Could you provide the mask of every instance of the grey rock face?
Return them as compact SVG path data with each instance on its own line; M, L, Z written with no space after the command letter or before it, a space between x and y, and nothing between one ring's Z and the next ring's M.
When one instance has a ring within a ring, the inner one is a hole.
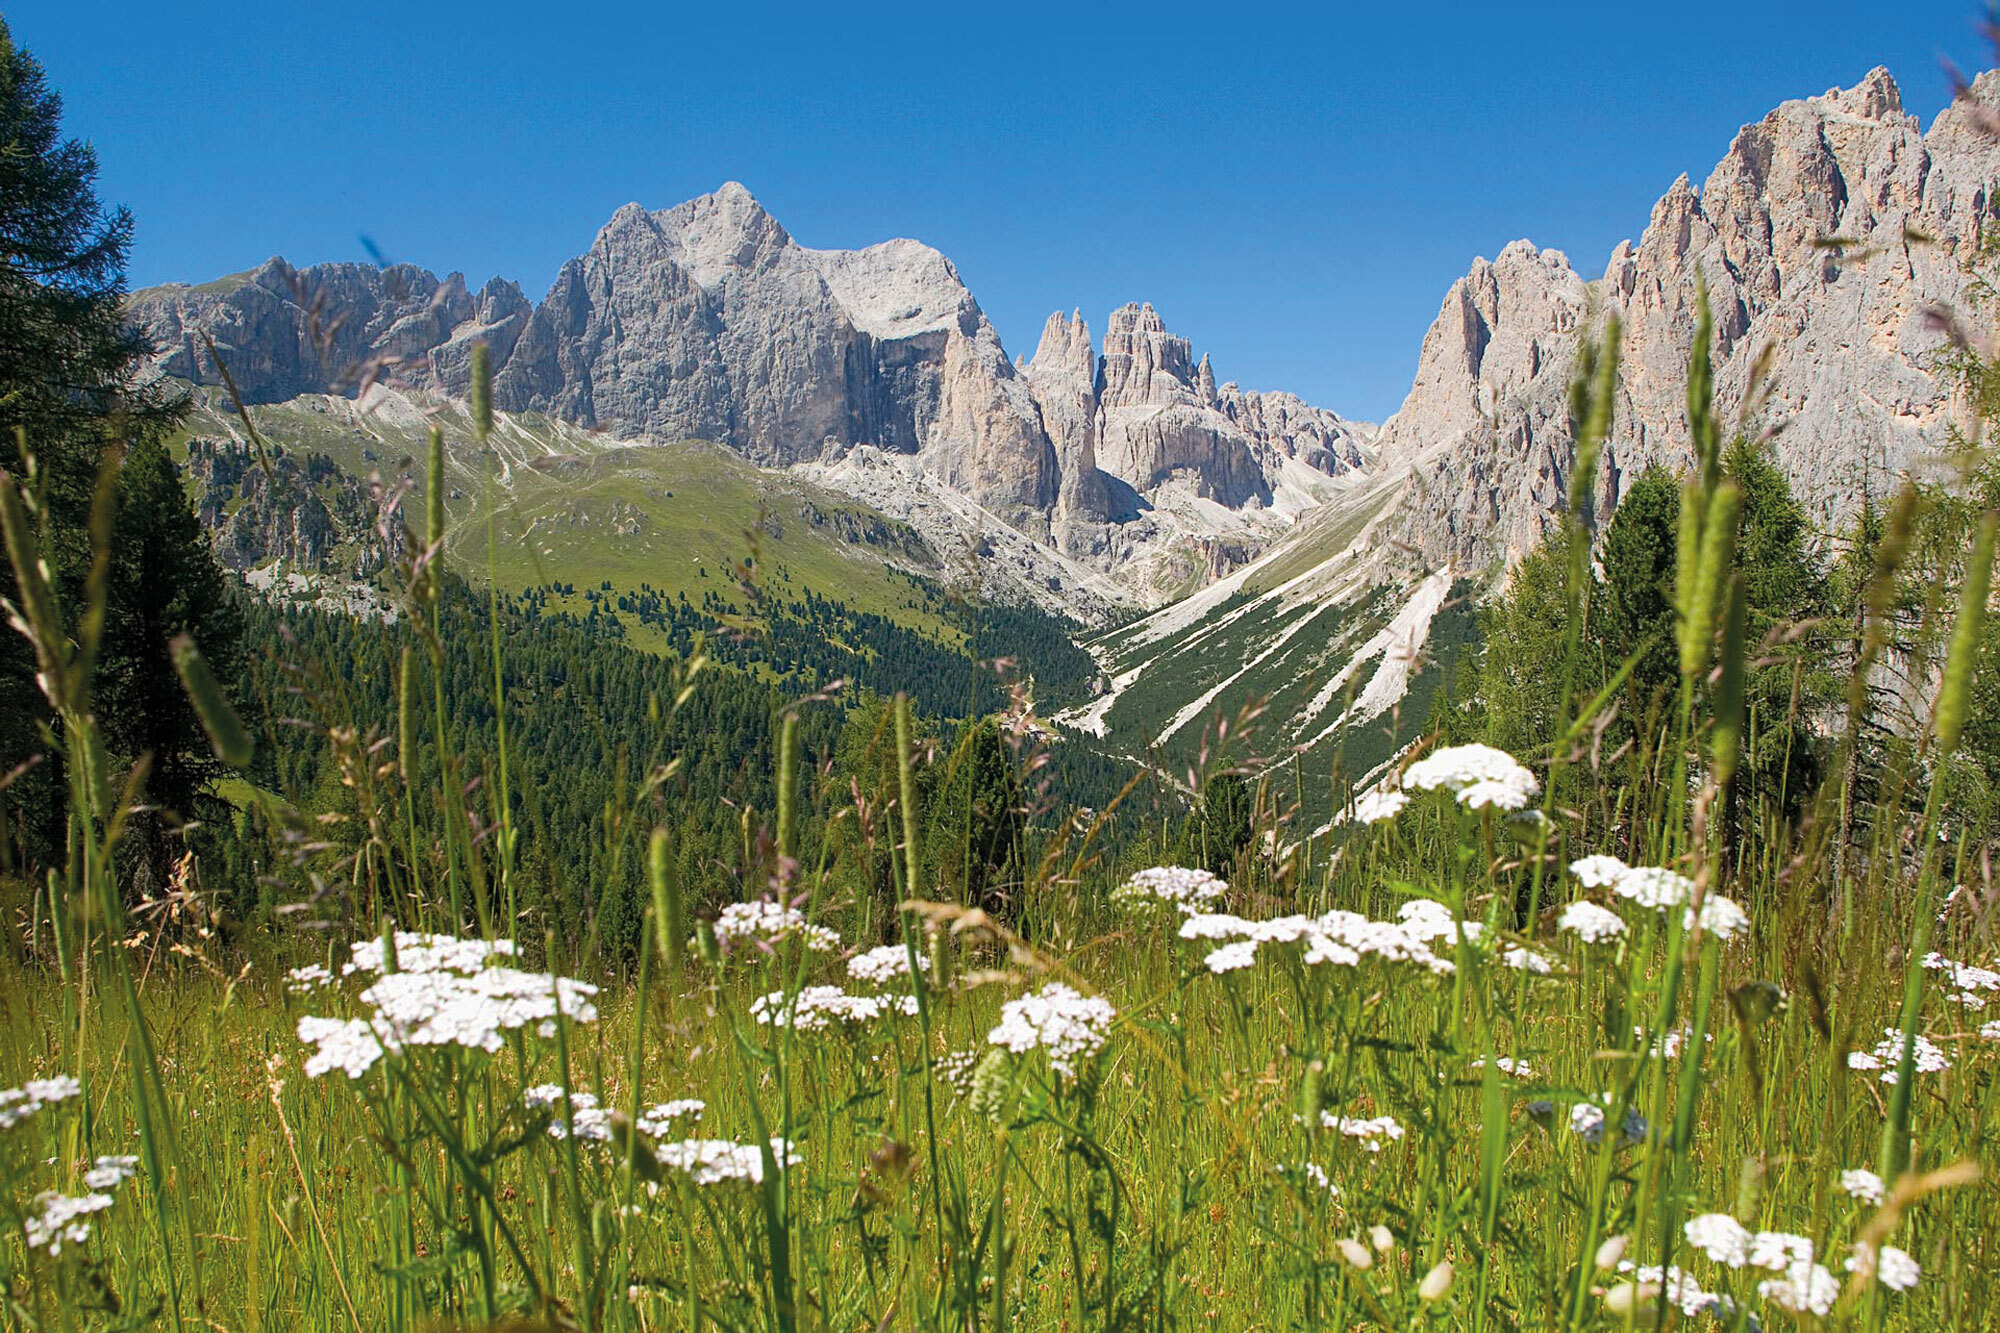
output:
M202 288L160 287L134 297L132 316L154 332L162 371L209 384L219 377L196 348L200 331L211 332L247 398L270 403L305 393L350 393L371 373L460 397L468 390L472 345L491 346L497 407L541 412L639 440L709 439L769 466L832 463L863 446L916 458L923 473L1030 536L1107 567L1123 558L1107 531L1170 478L1228 507L1268 506L1290 467L1335 473L1357 464L1366 432L1291 397L1218 389L1206 360L1192 366L1187 341L1166 333L1150 306L1114 312L1102 367L1082 318L1052 318L1032 363L1011 364L992 325L945 256L911 239L849 252L802 247L741 185L657 213L630 204L611 217L588 251L564 266L539 307L498 279L473 295L460 277L340 263L295 272L277 259L253 273Z
M1929 312L1938 304L1965 310L1979 226L1993 222L1992 182L2000 179L2000 145L1978 132L1966 107L1947 108L1924 134L1886 71L1875 69L1856 87L1788 103L1741 131L1699 192L1683 177L1661 198L1639 243L1618 246L1600 283L1587 285L1560 254L1517 241L1454 284L1425 340L1412 392L1381 434L1383 466L1409 470L1409 493L1395 527L1427 563L1478 567L1519 557L1537 541L1563 503L1575 451L1565 402L1579 335L1613 312L1623 320L1621 390L1596 502L1606 514L1623 488L1648 465L1684 466L1691 460L1683 389L1699 284L1706 282L1715 319L1716 386L1721 410L1753 436L1771 430L1773 454L1816 519L1835 524L1855 511L1865 486L1879 497L1943 443L1955 406L1932 370L1943 338ZM1980 101L2000 104L2000 74L1985 74L1974 87Z
M527 316L527 303L516 285L494 279L475 298L456 272L443 279L411 265L324 264L297 271L279 257L254 270L196 287L177 284L136 292L128 307L134 322L149 327L159 349L155 364L163 372L203 384L220 384L223 378L200 337L207 333L245 399L256 404L282 401L304 393L351 392L365 379L388 375L452 392L464 392L470 341L483 336L497 348L509 344Z

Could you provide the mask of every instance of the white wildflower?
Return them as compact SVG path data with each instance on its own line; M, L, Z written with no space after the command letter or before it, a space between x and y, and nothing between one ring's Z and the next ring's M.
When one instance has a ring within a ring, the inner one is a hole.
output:
M1602 1142L1606 1119L1605 1109L1595 1103L1579 1102L1572 1105L1569 1120L1571 1130L1588 1143L1595 1144ZM1620 1129L1625 1144L1636 1144L1644 1139L1648 1130L1647 1121L1635 1110L1628 1109L1622 1119Z
M114 1189L138 1174L138 1157L129 1155L116 1156L100 1156L96 1158L93 1168L84 1174L83 1182L92 1191L104 1191Z
M1749 929L1750 919L1746 911L1735 901L1723 895L1709 894L1704 897L1699 915L1700 924L1703 930L1726 942ZM1684 915L1684 928L1691 930L1695 924L1695 912L1690 908Z
M1751 1232L1727 1214L1711 1213L1696 1217L1684 1224L1684 1233L1689 1244L1705 1253L1712 1261L1733 1268L1742 1268L1748 1261L1753 1237Z
M1558 919L1558 929L1574 932L1587 944L1596 944L1615 939L1626 932L1625 921L1615 913L1588 900L1577 900L1567 905Z
M662 1166L683 1173L698 1187L735 1182L758 1184L764 1180L764 1151L757 1146L728 1140L690 1139L661 1144L656 1147L655 1154ZM792 1145L780 1138L772 1138L770 1146L773 1159L782 1169L796 1166L802 1161Z
M1552 974L1553 966L1549 959L1541 954L1520 946L1506 948L1502 955L1503 963L1511 969L1530 972L1539 975Z
M1846 1261L1846 1270L1874 1276L1884 1286L1899 1292L1910 1290L1921 1280L1921 1267L1912 1256L1897 1247L1882 1246L1878 1255L1870 1244L1863 1242L1856 1245L1853 1253Z
M663 1103L655 1104L642 1112L634 1123L634 1128L641 1134L649 1138L663 1138L676 1127L676 1121L698 1119L705 1113L706 1103L699 1099L676 1099Z
M311 964L290 969L287 973L286 989L294 993L301 993L330 984L335 980L334 975L322 964Z
M1257 944L1253 941L1238 941L1217 948L1206 956L1205 965L1211 973L1220 974L1253 966L1256 958Z
M1527 806L1540 791L1540 783L1529 770L1506 752L1481 744L1441 748L1410 765L1402 774L1402 785L1407 789L1427 791L1450 790L1467 808L1515 811Z
M1405 1129L1394 1117L1385 1115L1365 1118L1340 1116L1329 1112L1322 1112L1321 1125L1345 1137L1358 1140L1365 1151L1378 1154L1387 1143L1402 1139L1405 1135Z
M595 985L545 973L530 973L502 967L484 967L468 972L399 972L385 974L362 993L361 1000L375 1011L371 1027L384 1046L394 1050L406 1045L435 1046L452 1045L494 1053L503 1047L503 1034L536 1023L539 1035L554 1036L554 1020L560 1015L576 1022L593 1022L599 1014L591 998L599 991Z
M1604 888L1613 886L1630 868L1622 859L1606 854L1593 854L1572 862L1569 868L1572 875L1586 888Z
M1051 1068L1063 1076L1075 1076L1077 1061L1094 1057L1106 1043L1117 1010L1102 997L1086 997L1061 982L1051 982L1038 992L1004 1004L998 1024L989 1032L988 1043L1002 1046L1019 1055L1038 1048L1046 1051Z
M1871 1170L1857 1168L1842 1171L1840 1177L1841 1188L1851 1197L1874 1206L1879 1206L1884 1197L1885 1184L1881 1177Z
M1130 904L1167 905L1186 915L1193 915L1223 898L1228 890L1227 883L1206 870L1176 866L1147 868L1136 873L1113 893L1114 900Z
M1791 1233L1761 1231L1754 1233L1746 1260L1749 1266L1772 1271L1799 1269L1812 1263L1815 1255L1814 1245L1810 1238Z
M1343 810L1338 817L1339 822L1353 822L1369 824L1383 823L1394 819L1407 805L1410 798L1406 792L1379 788L1357 794L1354 798L1351 811Z
M1733 1312L1734 1304L1725 1296L1705 1291L1693 1276L1675 1265L1663 1269L1657 1265L1636 1265L1629 1260L1618 1264L1619 1271L1630 1274L1641 1289L1657 1292L1659 1297L1677 1308L1690 1318L1708 1313L1724 1317Z
M303 1015L298 1021L297 1034L300 1041L316 1049L305 1061L304 1071L307 1077L315 1079L335 1069L345 1072L350 1079L359 1080L382 1057L385 1048L367 1021L359 1019L342 1020Z
M1535 1072L1528 1062L1507 1056L1498 1056L1495 1061L1495 1066L1503 1073L1515 1078L1526 1079L1535 1077ZM1482 1070L1486 1063L1483 1056L1473 1059L1471 1067L1476 1070Z
M1792 1313L1810 1313L1823 1317L1831 1311L1840 1294L1840 1283L1823 1265L1811 1264L1790 1272L1784 1278L1761 1281L1757 1288L1759 1294L1772 1303Z
M1672 870L1654 867L1634 867L1621 874L1611 887L1615 893L1642 906L1663 911L1686 903L1692 894L1694 882Z
M800 937L808 949L821 952L836 951L840 944L837 934L830 929L808 922L802 911L767 900L728 904L713 922L714 937L724 953L739 945L771 946L795 935Z
M1880 1082L1893 1085L1898 1081L1898 1069L1904 1044L1903 1034L1895 1028L1885 1028L1885 1039L1868 1052L1856 1051L1848 1053L1847 1064L1850 1069L1880 1071ZM1914 1049L1914 1072L1921 1074L1940 1072L1950 1067L1950 1059L1928 1038L1918 1032L1909 1035Z
M407 973L474 973L501 957L511 957L515 951L511 940L464 939L444 934L397 931L394 935L396 971ZM382 942L378 937L352 944L350 961L343 967L343 975L385 972Z
M40 1207L39 1213L29 1215L25 1221L26 1241L31 1249L44 1250L52 1256L59 1255L65 1244L83 1244L90 1236L90 1216L111 1207L114 1201L109 1194L95 1192L82 1196L69 1196L45 1192L35 1200Z
M851 995L832 985L815 985L802 988L791 1001L791 1023L798 1031L823 1031L835 1024L850 1025L870 1022L888 1013L915 1014L916 1000L914 994L895 997ZM787 992L775 991L755 999L750 1006L751 1017L758 1023L784 1025L787 1013Z
M10 1129L47 1107L80 1095L82 1090L80 1082L71 1076L58 1076L53 1078L30 1080L20 1087L0 1090L0 1130Z
M1416 898L1405 902L1398 910L1398 918L1404 929L1415 939L1430 942L1440 939L1456 940L1459 926L1450 908L1442 902L1426 898ZM1469 941L1478 941L1484 928L1479 922L1463 922L1464 936Z
M905 944L882 946L868 950L850 959L847 966L848 974L857 980L874 984L879 986L910 975L909 950ZM917 957L918 971L929 972L930 960L920 953Z

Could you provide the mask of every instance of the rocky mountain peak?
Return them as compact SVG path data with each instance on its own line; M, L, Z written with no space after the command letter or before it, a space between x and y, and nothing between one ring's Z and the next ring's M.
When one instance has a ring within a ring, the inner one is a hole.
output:
M2000 177L2000 143L1979 123L2000 107L2000 77L1984 74L1974 85L1975 106L1952 106L1924 134L1886 71L1874 69L1855 86L1785 103L1740 131L1698 192L1684 175L1660 197L1638 242L1618 245L1593 293L1557 254L1517 242L1455 282L1425 340L1412 390L1380 441L1385 466L1410 470L1397 533L1428 564L1479 567L1520 556L1542 535L1563 499L1574 454L1565 401L1577 341L1594 311L1622 317L1621 389L1597 500L1607 509L1632 477L1649 465L1683 466L1689 459L1683 388L1698 285L1706 284L1714 316L1717 391L1723 413L1735 416L1748 400L1754 366L1764 365L1764 413L1746 429L1775 431L1775 455L1810 512L1828 525L1843 522L1869 477L1876 494L1942 444L1953 411L1949 394L1928 371L1940 336L1925 313L1938 303L1964 308L1976 239L1993 214L1991 183Z

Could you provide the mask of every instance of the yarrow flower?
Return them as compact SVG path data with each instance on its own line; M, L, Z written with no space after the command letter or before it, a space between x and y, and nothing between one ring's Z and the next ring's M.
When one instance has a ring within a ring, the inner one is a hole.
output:
M444 934L397 931L393 935L395 950L395 971L405 973L474 973L497 959L512 956L515 952L512 940L466 939ZM386 970L382 941L379 937L353 943L350 950L350 960L343 968L343 975L352 976L358 973L380 973Z
M1257 944L1253 941L1237 941L1222 946L1209 953L1204 960L1209 972L1219 975L1229 971L1253 967L1256 958Z
M1151 868L1139 871L1112 893L1114 901L1136 905L1166 905L1188 915L1204 910L1226 895L1228 884L1206 870L1176 866Z
M335 1069L345 1072L351 1080L359 1080L381 1058L385 1049L367 1021L360 1019L340 1020L308 1015L300 1018L296 1028L299 1041L316 1048L305 1062L304 1071L308 1078L316 1078Z
M1601 1142L1605 1131L1606 1113L1604 1108L1594 1103L1579 1102L1572 1105L1569 1117L1569 1128L1587 1143L1596 1144ZM1639 1143L1645 1139L1648 1129L1647 1121L1635 1110L1628 1109L1621 1120L1620 1131L1624 1142L1629 1145Z
M577 1140L591 1142L608 1142L611 1136L609 1112L600 1106L596 1095L586 1091L571 1091L567 1118L562 1113L563 1090L560 1084L545 1084L525 1089L522 1101L531 1109L555 1109L557 1113L548 1127L548 1135L559 1140L568 1138L573 1125Z
M1657 1291L1659 1298L1674 1306L1689 1318L1711 1313L1725 1319L1735 1311L1735 1303L1726 1295L1704 1291L1694 1276L1672 1264L1663 1269L1657 1265L1635 1265L1630 1259L1618 1263L1619 1271L1631 1276L1640 1288Z
M138 1174L138 1157L130 1155L97 1157L92 1169L84 1173L83 1182L90 1190L97 1191L115 1189L125 1181Z
M304 1067L310 1079L338 1069L359 1080L384 1055L411 1046L455 1046L495 1053L502 1049L503 1035L534 1023L540 1036L553 1037L557 1018L587 1023L596 1020L595 985L546 973L532 973L490 964L513 953L511 943L398 932L394 971L385 971L380 940L357 943L344 973L382 973L358 998L371 1011L368 1017L342 1020L309 1015L298 1020L299 1041L315 1048Z
M662 1166L685 1174L693 1184L704 1187L735 1182L761 1184L764 1178L764 1152L757 1145L725 1140L689 1139L660 1144L655 1149L655 1156ZM801 1159L791 1144L781 1138L773 1138L770 1142L771 1156L782 1169L800 1165Z
M664 1138L675 1126L676 1122L686 1119L698 1119L705 1113L706 1103L699 1099L677 1099L655 1104L643 1111L634 1123L635 1130L649 1138Z
M799 936L809 950L829 952L839 949L840 940L834 931L807 921L805 915L797 909L766 900L753 902L728 904L713 922L714 937L723 951L728 952L739 945L758 945L769 947L795 935Z
M1572 862L1569 868L1572 875L1586 888L1611 888L1630 868L1624 861L1617 857L1605 854L1593 854Z
M1321 1124L1323 1128L1334 1131L1344 1137L1356 1139L1365 1151L1378 1154L1387 1143L1402 1139L1405 1135L1405 1128L1392 1116L1384 1116L1361 1118L1340 1116L1330 1112L1321 1112Z
M1503 951L1502 960L1506 966L1514 970L1525 971L1538 975L1547 975L1552 973L1553 965L1546 956L1524 947L1512 946Z
M1728 1214L1711 1213L1696 1217L1684 1224L1684 1233L1689 1244L1703 1252L1713 1261L1731 1268L1742 1268L1749 1260L1754 1235Z
M1280 1164L1274 1168L1277 1174L1282 1177L1299 1179L1311 1186L1324 1191L1337 1198L1342 1194L1339 1187L1332 1181L1324 1170L1315 1163L1306 1163L1299 1165Z
M287 973L286 989L294 993L302 993L333 983L335 979L333 975L323 964L311 964L290 969Z
M1002 1007L999 1023L989 1033L988 1042L1020 1055L1039 1048L1046 1052L1051 1068L1064 1077L1074 1076L1078 1061L1094 1057L1104 1046L1117 1013L1113 1005L1100 997L1087 997L1061 982L1051 982L1036 993L1009 1002Z
M1922 959L1925 969L1944 972L1951 988L1957 992L1953 999L1964 1008L1977 1011L1986 1008L1989 993L2000 992L2000 971L1955 962L1936 952L1931 952Z
M1540 791L1540 784L1533 774L1508 753L1480 743L1438 749L1411 764L1402 774L1402 785L1407 789L1426 791L1450 790L1465 808L1518 811L1528 805Z
M1898 1081L1898 1072L1905 1036L1896 1028L1885 1028L1885 1039L1868 1052L1858 1051L1849 1052L1847 1066L1853 1070L1880 1071L1880 1082L1893 1085ZM1921 1074L1939 1072L1950 1067L1950 1060L1930 1039L1920 1033L1913 1033L1908 1037L1914 1048L1914 1072Z
M1699 915L1699 922L1703 930L1726 942L1750 928L1750 917L1740 905L1728 897L1712 893L1704 896ZM1691 907L1684 915L1684 929L1692 930L1696 923L1696 913Z
M1417 898L1404 902L1398 910L1398 918L1404 929L1414 938L1428 942L1444 939L1456 940L1460 925L1447 905L1433 899ZM1477 941L1484 930L1480 922L1462 922L1465 937L1469 943Z
M1874 1276L1883 1286L1898 1292L1910 1290L1921 1280L1921 1266L1907 1252L1892 1246L1882 1246L1878 1253L1870 1243L1858 1243L1844 1265L1848 1271Z
M90 1216L113 1206L114 1199L101 1191L79 1196L68 1196L50 1192L38 1196L39 1213L29 1215L25 1221L26 1240L30 1249L45 1250L50 1256L58 1256L65 1244L79 1245L88 1240L91 1227Z
M1355 822L1369 824L1383 823L1393 819L1407 806L1410 798L1406 792L1379 788L1357 794L1353 799L1351 811L1343 810L1339 817L1341 822Z
M80 1082L71 1076L58 1076L53 1078L30 1080L20 1087L0 1090L0 1130L10 1129L47 1107L80 1095L82 1090Z
M1626 933L1625 921L1614 912L1587 900L1577 900L1567 905L1559 917L1557 924L1559 930L1571 931L1586 943L1596 944L1612 940Z
M832 985L816 985L803 988L789 999L786 991L775 991L755 999L750 1006L751 1017L759 1024L783 1026L788 1022L797 1031L823 1031L836 1024L849 1025L870 1022L888 1013L916 1014L917 1010L915 995L892 997L851 995Z
M1687 903L1695 886L1687 877L1669 869L1653 867L1635 867L1627 870L1611 884L1614 893L1643 906L1663 911Z
M850 959L847 966L848 974L855 979L880 986L910 974L909 951L907 945L896 944L882 946L868 950ZM929 959L920 953L917 958L918 971L928 972L930 966Z
M1495 1061L1495 1067L1509 1076L1522 1079L1535 1078L1535 1073L1529 1062L1506 1056L1498 1056ZM1485 1067L1486 1062L1483 1056L1474 1059L1470 1064L1473 1069L1480 1070Z
M1420 929L1412 930L1407 924L1374 921L1353 912L1338 909L1316 918L1296 914L1257 922L1229 914L1199 913L1186 918L1179 931L1180 937L1189 940L1248 940L1260 945L1302 945L1301 960L1310 967L1326 963L1352 967L1370 956L1386 962L1411 962L1439 976L1455 971L1452 961L1433 952Z
M1841 1171L1840 1186L1849 1196L1871 1205L1879 1206L1884 1197L1885 1185L1881 1177L1871 1170L1856 1168Z

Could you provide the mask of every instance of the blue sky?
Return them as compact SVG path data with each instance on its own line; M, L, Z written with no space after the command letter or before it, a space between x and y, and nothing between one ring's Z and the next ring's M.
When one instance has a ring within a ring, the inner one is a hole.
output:
M1683 170L1701 182L1740 124L1885 63L1926 125L1949 97L1940 57L1977 69L1987 58L1972 2L1562 5L1321 5L1295 11L1242 4L818 4L800 7L647 3L333 5L15 0L4 14L67 99L69 130L97 144L104 194L137 214L132 283L208 279L280 253L296 263L365 258L364 234L392 259L519 280L533 300L621 203L663 208L734 178L744 182L803 244L836 248L913 235L950 255L1014 352L1029 352L1049 310L1081 306L1098 335L1113 305L1144 299L1245 387L1288 388L1352 416L1380 418L1406 393L1421 338L1453 278L1518 235L1561 248L1593 278L1616 241L1642 231L1652 202Z

